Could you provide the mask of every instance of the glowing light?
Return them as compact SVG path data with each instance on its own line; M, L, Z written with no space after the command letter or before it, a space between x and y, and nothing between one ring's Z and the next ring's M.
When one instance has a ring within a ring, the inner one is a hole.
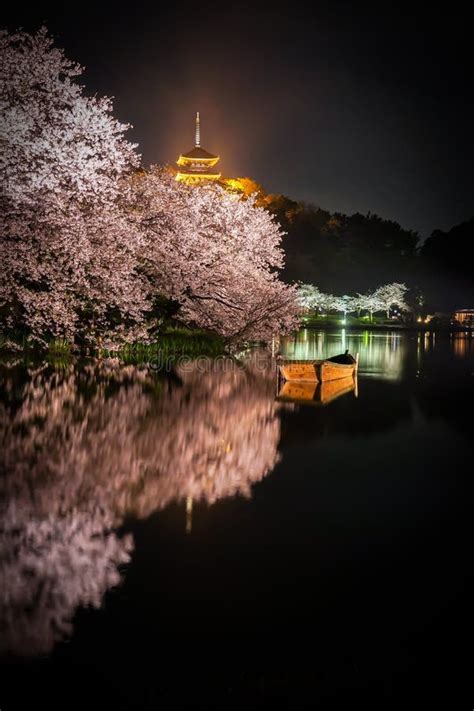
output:
M460 309L453 314L453 318L460 323L469 327L472 327L474 320L474 309Z
M188 496L186 499L186 532L189 533L192 531L192 520L193 502L193 498Z
M193 174L187 173L177 172L176 176L176 180L190 183L194 183L203 180L217 180L221 177L221 173L207 173Z
M189 157L185 154L181 154L177 160L177 164L180 165L192 167L193 169L197 168L201 165L206 167L206 168L214 166L219 160L220 156L201 157L197 158Z
M197 112L196 115L196 124L195 141L195 145L196 147L200 147L200 121L199 112Z
M225 181L227 186L232 189L244 191L244 187L241 181L237 179L230 178Z

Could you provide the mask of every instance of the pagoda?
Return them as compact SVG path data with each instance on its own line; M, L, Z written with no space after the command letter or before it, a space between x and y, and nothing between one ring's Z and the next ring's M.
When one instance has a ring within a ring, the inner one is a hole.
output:
M222 174L216 171L215 167L220 158L208 152L201 147L200 138L200 121L199 112L197 112L196 117L195 148L186 153L180 155L177 161L178 169L176 175L176 180L192 183L208 180L219 180Z

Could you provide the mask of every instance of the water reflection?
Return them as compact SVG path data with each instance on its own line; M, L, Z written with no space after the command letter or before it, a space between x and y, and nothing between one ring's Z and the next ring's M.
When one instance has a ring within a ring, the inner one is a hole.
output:
M274 371L256 369L250 361L246 369L217 362L205 374L191 365L176 371L173 380L159 380L151 370L110 361L56 371L47 367L30 373L25 383L15 370L4 377L4 401L0 406L0 421L3 475L0 480L2 511L0 578L1 650L22 653L46 652L71 629L70 620L79 605L99 606L105 591L120 582L119 566L128 561L133 542L112 532L128 517L145 517L174 501L186 500L188 516L194 500L212 503L223 497L238 495L250 496L251 485L265 476L276 465L280 428L278 405L274 400Z
M471 421L465 417L458 403L472 400L474 381L472 338L438 337L433 334L342 332L303 331L294 339L283 340L281 351L289 358L324 358L347 349L360 354L358 399L354 381L310 385L297 392L298 384L290 384L277 401L275 372L267 356L252 350L245 355L245 368L234 362L212 362L205 372L192 363L163 378L145 366L124 366L115 360L72 364L56 369L48 365L28 370L20 364L1 372L0 425L0 650L20 654L48 653L57 641L71 634L74 614L80 606L99 607L107 591L118 584L133 550L132 538L120 532L125 521L145 518L174 502L181 502L183 531L191 532L196 501L211 504L225 497L250 496L252 486L273 471L283 451L283 465L293 481L314 450L315 467L332 471L335 481L359 459L369 456L374 471L385 471L388 447L377 448L377 436L390 436L390 461L397 467L397 452L408 440L414 447L402 464L406 471L413 460L413 476L420 468L418 452L423 452L426 442L416 428L431 432L433 419L440 433L430 446L439 446L443 436L450 445L449 456L472 442ZM302 407L284 402L304 401L330 403L328 407Z
M474 340L472 334L464 333L457 333L452 336L453 351L456 357L463 358L474 355Z
M0 536L1 559L0 564L0 651L24 655L49 653L56 642L72 633L72 617L79 606L100 607L105 592L120 582L119 566L129 561L132 541L130 536L119 537L110 530L110 519L105 511L91 505L88 511L71 511L61 516L53 515L43 518L26 513L14 502L4 511Z
M369 375L374 375L388 379L397 380L402 377L404 361L406 356L406 341L400 332L381 333L369 331L354 332L348 333L345 328L335 332L303 329L293 337L282 339L281 352L285 357L296 359L323 359L348 350L351 354L359 353L359 372Z
M358 382L357 377L351 376L321 383L311 382L285 381L281 383L277 398L278 402L286 402L297 404L328 405L336 399L351 392L357 397L358 395Z

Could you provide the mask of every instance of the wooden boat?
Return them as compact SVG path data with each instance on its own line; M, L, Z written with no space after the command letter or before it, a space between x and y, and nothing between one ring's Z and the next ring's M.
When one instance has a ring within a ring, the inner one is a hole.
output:
M292 381L285 381L277 395L277 400L282 402L306 405L326 405L341 396L351 392L357 397L358 393L357 388L357 378L351 376L321 383L314 382Z
M329 381L341 379L349 377L356 377L358 366L358 353L355 358L346 351L344 354L338 355L328 359L313 361L281 361L278 366L281 376L287 381L319 382L323 383Z

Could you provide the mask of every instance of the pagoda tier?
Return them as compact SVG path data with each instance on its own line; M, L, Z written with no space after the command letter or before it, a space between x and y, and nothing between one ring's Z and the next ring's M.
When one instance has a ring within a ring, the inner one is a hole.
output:
M195 147L189 152L180 155L177 161L178 169L176 175L176 180L179 180L192 183L204 180L217 180L221 177L221 173L215 170L215 166L219 160L219 156L216 156L201 148L200 141L200 123L199 112L196 113L196 124Z

